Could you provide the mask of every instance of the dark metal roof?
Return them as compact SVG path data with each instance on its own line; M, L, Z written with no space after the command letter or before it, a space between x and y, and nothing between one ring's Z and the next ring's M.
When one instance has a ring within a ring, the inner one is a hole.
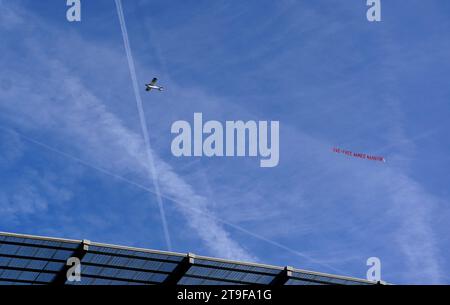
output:
M0 232L0 284L61 284L96 285L135 285L158 284L208 285L239 285L252 284L275 285L316 285L331 284L354 285L370 285L375 283L365 280L314 272L287 267L281 267L252 263L247 263L201 256L105 244L81 240L71 240ZM65 264L70 257L77 257L81 262L81 282L67 282L66 275L69 267Z

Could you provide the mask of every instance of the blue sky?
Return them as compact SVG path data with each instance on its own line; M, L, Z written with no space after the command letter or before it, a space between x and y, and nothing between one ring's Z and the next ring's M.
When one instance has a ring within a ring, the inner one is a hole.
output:
M382 1L382 23L367 22L365 1L316 0L312 1L123 1L123 9L140 89L155 75L167 89L164 93L141 91L155 165L174 251L261 262L365 278L367 258L374 256L381 258L383 280L395 283L449 283L449 200L450 162L449 117L450 26L448 1ZM67 23L65 1L0 1L0 231L5 231L81 239L167 250L146 153L119 21L114 0L82 1L82 22ZM177 120L193 121L193 112L202 112L205 120L280 120L280 164L273 168L261 168L255 158L177 158L171 155L171 124ZM385 156L386 163L351 158L331 152L335 146L349 150Z

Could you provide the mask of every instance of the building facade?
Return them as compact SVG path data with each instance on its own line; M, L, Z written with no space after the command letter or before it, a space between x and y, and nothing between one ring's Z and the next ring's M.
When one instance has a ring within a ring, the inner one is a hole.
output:
M366 280L302 270L289 267L281 267L220 259L190 254L185 254L98 243L85 240L74 240L26 235L0 232L0 285L37 285L146 285L157 284L180 285L323 285L372 285L376 283Z

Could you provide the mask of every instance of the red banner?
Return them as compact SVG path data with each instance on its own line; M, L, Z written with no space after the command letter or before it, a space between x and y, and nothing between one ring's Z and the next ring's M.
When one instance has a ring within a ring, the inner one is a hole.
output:
M333 152L346 155L352 157L370 160L375 161L386 162L385 158L381 156L369 155L370 154L351 152L353 151L346 150L339 148L334 147L332 150L333 150Z

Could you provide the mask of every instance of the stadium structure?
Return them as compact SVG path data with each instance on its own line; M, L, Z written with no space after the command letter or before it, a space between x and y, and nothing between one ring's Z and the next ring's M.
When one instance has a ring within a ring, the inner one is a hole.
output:
M321 273L297 269L290 267L280 267L253 263L241 262L195 255L145 249L99 243L86 240L73 240L0 232L0 285L146 285L157 284L180 285L333 285L372 285L376 283L367 280ZM67 275L72 265L67 263L69 259L74 257L79 260L81 269L80 281L69 281Z

